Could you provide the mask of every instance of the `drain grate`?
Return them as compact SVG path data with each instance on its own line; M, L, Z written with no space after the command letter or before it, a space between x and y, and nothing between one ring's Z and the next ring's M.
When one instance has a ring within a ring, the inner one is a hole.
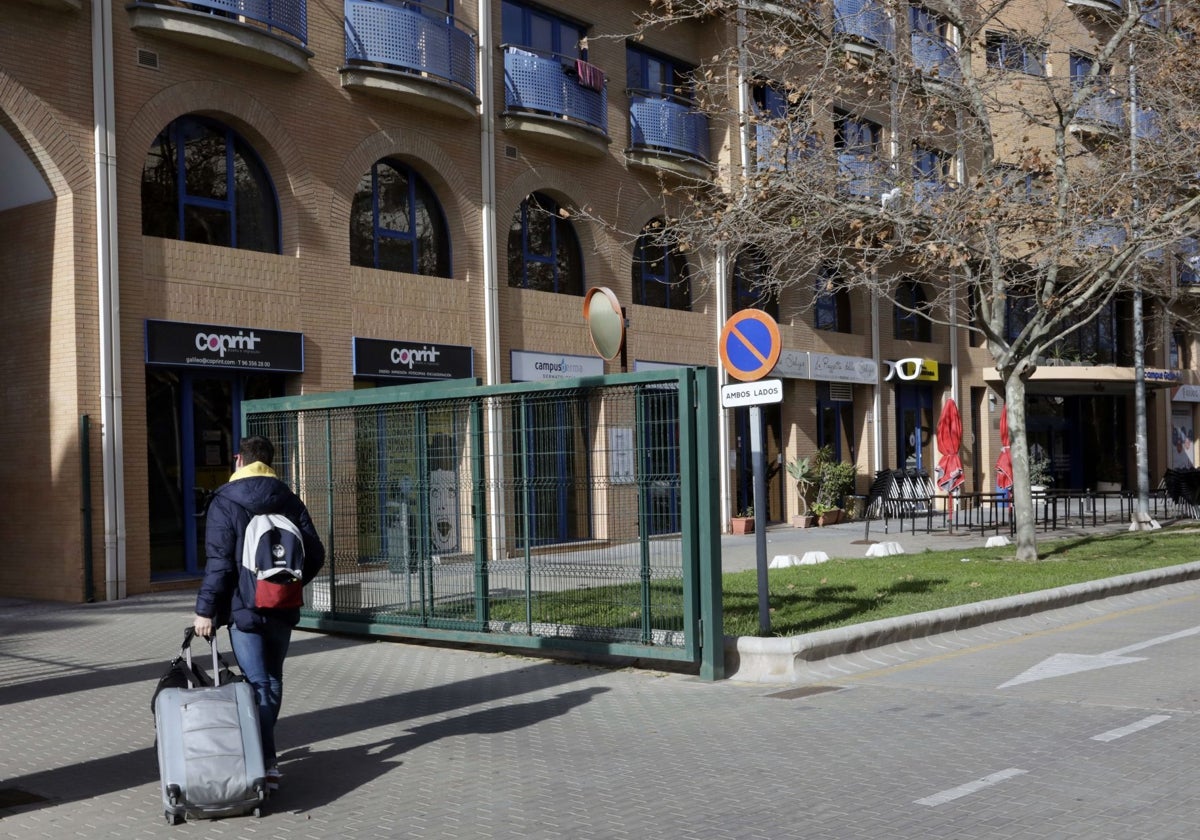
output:
M0 788L0 811L45 802L48 798L17 788Z
M837 686L808 686L791 689L764 695L769 698L780 699L798 699L824 693L844 690L843 687Z

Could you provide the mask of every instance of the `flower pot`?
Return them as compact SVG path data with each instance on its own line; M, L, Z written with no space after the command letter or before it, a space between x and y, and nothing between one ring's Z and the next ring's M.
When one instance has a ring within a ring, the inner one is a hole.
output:
M736 535L742 535L749 534L754 532L754 519L751 517L731 517L731 532Z
M818 523L821 526L825 526L837 524L842 520L843 513L839 508L819 514Z
M792 526L798 528L808 528L813 527L816 523L816 517L811 514L797 514L792 517Z

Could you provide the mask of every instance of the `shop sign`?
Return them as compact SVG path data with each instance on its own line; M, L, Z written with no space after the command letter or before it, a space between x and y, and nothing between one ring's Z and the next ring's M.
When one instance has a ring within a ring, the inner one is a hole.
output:
M245 327L162 321L147 319L145 323L145 356L147 365L161 365L278 372L304 372L303 333Z
M780 377L806 379L810 379L810 361L808 352L783 349L775 366L770 375Z
M1200 402L1200 385L1192 385L1181 385L1172 390L1172 400L1176 402Z
M412 382L473 378L473 349L468 346L415 342L393 341L353 337L353 374L357 376L392 379Z
M602 376L604 371L604 361L597 357L541 353L517 350L511 350L511 381L516 382L544 381L589 376Z
M935 360L916 357L911 357L892 361L884 359L883 363L888 369L883 381L902 380L900 381L930 381L935 382L939 380L939 363Z
M1148 382L1161 382L1165 383L1178 382L1181 377L1179 372L1175 370L1153 369L1144 369L1144 379Z
M876 384L878 372L877 366L873 359L818 353L810 353L810 374L812 379L821 381L844 382L854 384L872 385Z

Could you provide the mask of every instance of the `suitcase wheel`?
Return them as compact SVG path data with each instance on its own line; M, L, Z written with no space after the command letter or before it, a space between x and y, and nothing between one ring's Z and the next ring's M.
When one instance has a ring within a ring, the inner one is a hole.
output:
M255 818L261 818L262 814L262 811L260 807L257 807L253 809L252 813Z
M167 797L168 801L171 806L177 806L181 804L182 798L182 789L177 785L171 785L167 787Z
M167 826L175 826L179 824L181 820L179 815L168 811L164 811L164 815Z

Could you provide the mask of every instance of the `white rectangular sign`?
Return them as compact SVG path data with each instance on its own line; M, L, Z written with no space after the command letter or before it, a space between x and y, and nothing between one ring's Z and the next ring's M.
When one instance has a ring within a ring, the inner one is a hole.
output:
M722 387L721 395L722 407L731 408L782 402L783 396L783 387L782 380L773 379L749 382L729 384Z

